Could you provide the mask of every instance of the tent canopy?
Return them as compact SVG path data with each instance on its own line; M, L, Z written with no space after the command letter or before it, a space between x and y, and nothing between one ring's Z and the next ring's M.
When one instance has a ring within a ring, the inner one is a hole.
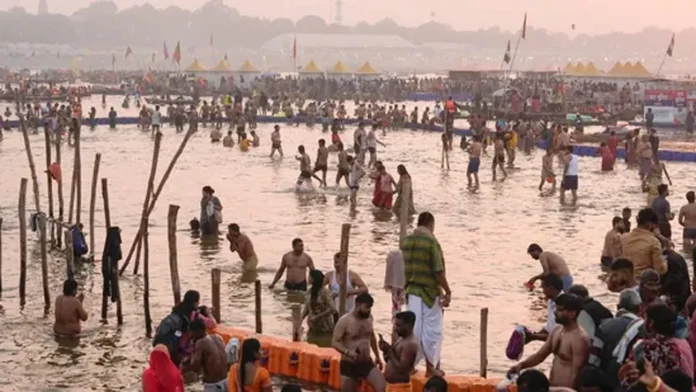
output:
M321 70L314 60L310 60L310 62L303 68L301 72L304 73L319 73L323 72Z
M349 68L343 63L339 60L334 66L331 70L330 73L339 74L350 74L351 72Z
M633 67L631 74L631 76L640 77L649 77L653 75L643 66L643 65L639 60Z
M586 71L585 66L580 62L578 62L573 71L573 74L576 75L584 75Z
M601 74L601 72L597 69L593 63L594 62L589 62L586 67L584 75L591 76L600 76Z
M566 66L563 69L563 73L568 74L572 74L574 71L574 67L572 63L570 62L568 62Z
M365 62L357 71L358 74L377 74L377 71L373 68L369 62Z
M188 67L187 66L186 71L193 72L197 72L206 71L206 67L197 59L195 59L193 63Z
M245 60L245 61L240 67L237 71L240 72L259 72L253 65L249 60Z
M231 69L229 65L229 63L226 59L222 59L212 70L213 71L222 72L231 71Z
M608 74L613 76L620 75L623 73L623 64L622 66L621 62L616 62L608 72L607 71Z

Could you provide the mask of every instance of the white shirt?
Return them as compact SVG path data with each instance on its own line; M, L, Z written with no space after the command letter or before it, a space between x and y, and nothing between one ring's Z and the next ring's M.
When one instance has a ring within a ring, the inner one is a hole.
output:
M543 329L550 333L554 328L557 325L555 319L555 314L556 306L554 300L549 299L548 301L547 299L547 320L546 324Z
M160 125L161 123L161 115L159 111L155 111L152 115L152 125Z
M355 187L359 185L359 181L362 173L361 174L361 169L359 165L357 163L353 163L351 170L349 174L349 184L351 187Z
M338 295L334 298L336 310L339 309L340 303L340 287L336 279L337 272L335 270L330 283L330 288L333 294ZM354 310L355 302L355 296L348 296L346 300L345 312L348 313ZM350 280L350 274L349 272L346 278L346 290L354 289Z
M568 165L568 169L566 173L566 176L578 176L579 168L579 158L577 155L573 154L572 153L570 161Z

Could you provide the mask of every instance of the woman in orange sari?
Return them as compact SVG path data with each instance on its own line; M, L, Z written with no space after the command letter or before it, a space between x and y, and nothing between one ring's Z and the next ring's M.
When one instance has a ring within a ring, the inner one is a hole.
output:
M269 371L256 363L261 358L261 346L259 341L254 338L248 338L243 342L240 362L233 365L230 369L228 375L228 392L272 392L272 386Z

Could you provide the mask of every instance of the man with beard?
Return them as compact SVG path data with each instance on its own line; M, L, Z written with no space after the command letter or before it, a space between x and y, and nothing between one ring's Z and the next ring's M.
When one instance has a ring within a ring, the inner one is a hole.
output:
M286 280L284 284L285 289L293 291L298 291L307 292L307 276L308 270L315 270L312 258L304 252L304 245L302 239L296 237L292 242L293 251L287 253L282 257L280 266L272 282L268 288L272 290L283 275L287 268Z
M386 392L411 392L412 388L410 380L410 376L414 368L420 344L413 333L416 317L415 313L409 311L405 311L396 314L394 318L394 331L399 338L392 346L384 340L380 333L379 347L383 354L386 364L384 375L387 383L386 388Z
M577 324L577 318L582 308L582 299L572 294L562 294L555 301L556 308L555 315L558 326L553 329L541 349L516 365L510 368L508 374L517 374L522 370L536 366L543 362L550 354L554 354L549 380L552 387L561 387L572 388L576 376L587 363L591 344L590 339L584 330Z
M224 342L219 335L207 335L205 322L202 319L198 318L192 321L190 327L192 336L196 341L191 364L193 371L202 371L202 380L204 388L204 392L227 392L227 375L228 371L227 364L227 355Z
M332 345L341 355L340 363L341 387L341 392L356 392L360 385L361 380L365 379L376 392L385 392L385 379L380 370L382 364L379 358L377 343L374 333L371 311L374 300L368 293L362 293L356 297L354 310L342 316L335 326L333 334ZM375 354L375 360L371 359L370 352L371 347Z

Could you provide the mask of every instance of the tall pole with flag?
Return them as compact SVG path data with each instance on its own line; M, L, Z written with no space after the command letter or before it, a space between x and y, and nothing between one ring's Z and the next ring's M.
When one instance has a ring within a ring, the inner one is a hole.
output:
M509 63L510 65L508 72L508 77L511 75L514 64L517 54L518 50L521 40L526 40L527 17L527 13L525 12L522 29L520 36L518 38L515 48L514 53Z
M115 73L115 69L116 57L115 53L112 53L112 69Z
M673 55L674 48L675 44L675 34L673 33L668 47L665 53L658 69L655 75L657 77L660 73L666 60L667 56L672 57Z
M177 44L173 53L172 60L177 63L178 70L180 73L180 69L181 53L180 42L178 41L177 40Z
M506 50L503 59L501 63L500 70L501 71L503 70L504 64L509 64L511 60L511 42L512 41L508 40Z
M297 73L297 67L296 63L297 59L297 40L296 35L295 35L293 43L293 51L292 49L293 57L293 74Z

